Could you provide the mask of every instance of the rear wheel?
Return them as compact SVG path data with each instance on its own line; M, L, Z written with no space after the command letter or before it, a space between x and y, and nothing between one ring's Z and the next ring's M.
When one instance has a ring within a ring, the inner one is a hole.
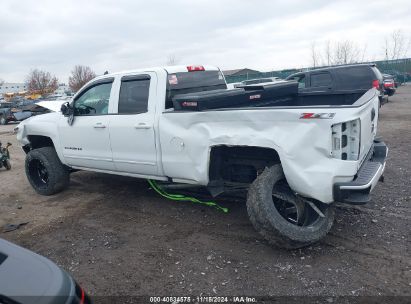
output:
M31 150L26 157L25 168L27 177L30 183L37 193L44 195L51 195L62 191L69 185L69 170L60 161L53 147L44 147L39 149Z
M281 165L277 164L269 168L266 168L262 174L258 176L249 189L247 201L247 210L251 221L256 230L266 238L271 244L289 249L302 248L318 241L326 235L332 226L334 218L334 208L324 204L306 200L294 194L289 187L284 177Z

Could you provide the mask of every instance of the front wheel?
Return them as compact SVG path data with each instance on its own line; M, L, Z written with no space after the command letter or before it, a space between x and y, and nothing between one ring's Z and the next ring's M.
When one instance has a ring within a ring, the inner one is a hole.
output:
M26 155L25 167L26 175L31 185L38 194L45 195L52 195L62 191L69 185L69 171L60 161L54 148L52 147L44 147L32 150Z
M294 249L304 247L316 242L323 238L328 232L332 226L334 219L334 207L319 203L309 202L293 193L286 182L281 165L278 164L265 169L263 173L257 177L250 187L247 199L247 210L251 221L256 230L268 241L272 244L281 247L289 249Z

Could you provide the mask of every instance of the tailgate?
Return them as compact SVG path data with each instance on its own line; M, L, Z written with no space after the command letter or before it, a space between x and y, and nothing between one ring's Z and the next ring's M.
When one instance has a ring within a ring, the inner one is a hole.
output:
M361 125L360 134L360 149L359 158L360 162L359 166L361 165L370 150L377 132L377 127L379 108L379 101L378 96L375 96L371 102L367 103L360 113L360 127Z
M342 120L332 126L332 141L333 149L332 153L333 157L341 160L358 161L358 167L360 167L372 145L377 131L377 127L379 103L378 95L370 92L361 97L357 102L364 102L361 107L352 108L348 111L339 111L342 116ZM352 117L351 120L345 120L343 116ZM369 94L373 94L370 99Z

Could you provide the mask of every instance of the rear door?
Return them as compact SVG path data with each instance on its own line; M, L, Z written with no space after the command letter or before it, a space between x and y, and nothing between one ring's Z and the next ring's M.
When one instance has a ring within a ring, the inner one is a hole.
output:
M158 168L155 135L155 122L157 79L156 73L152 72L145 72L143 73L124 76L116 80L118 86L119 86L117 102L114 111L115 115L110 116L110 134L111 146L115 167L117 171L144 175L157 175Z

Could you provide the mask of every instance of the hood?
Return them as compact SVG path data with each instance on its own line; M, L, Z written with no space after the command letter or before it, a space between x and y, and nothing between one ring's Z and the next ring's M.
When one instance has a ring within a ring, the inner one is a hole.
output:
M41 101L35 104L37 105L45 108L55 112L60 112L61 106L64 103L68 101L66 100L54 100L50 101L46 100L48 101Z

